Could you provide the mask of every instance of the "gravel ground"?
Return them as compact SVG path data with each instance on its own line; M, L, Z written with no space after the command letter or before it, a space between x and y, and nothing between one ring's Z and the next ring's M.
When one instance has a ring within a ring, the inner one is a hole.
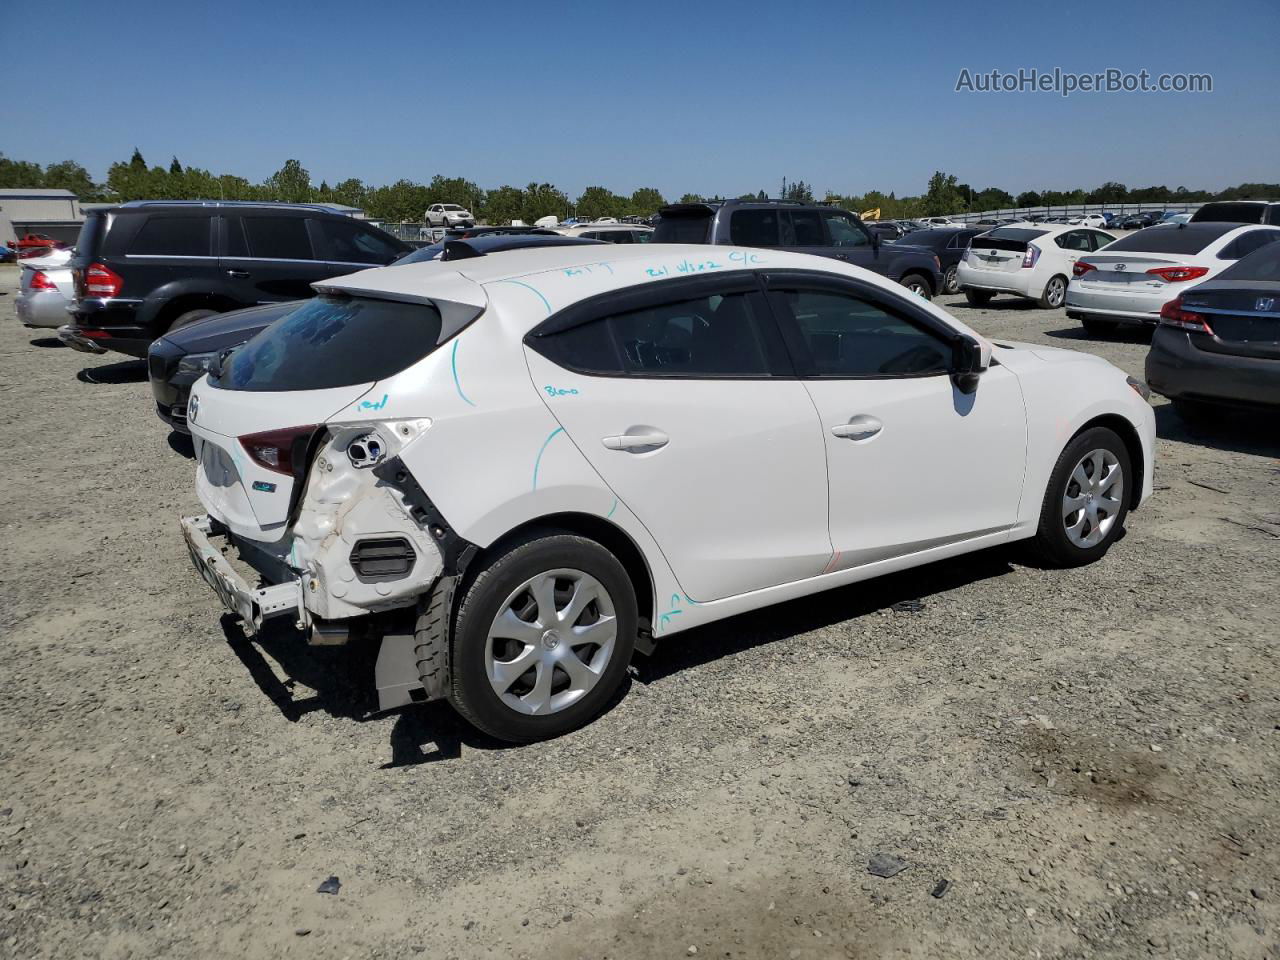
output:
M191 465L154 414L140 363L77 354L15 323L15 269L0 267L0 541L0 670L9 690L0 703L0 956L28 958L503 957L1280 957L1280 709L1274 653L1280 619L1280 434L1274 421L1238 418L1209 434L1190 434L1167 405L1159 405L1157 493L1103 563L1070 572L1023 567L1009 551L986 552L735 619L684 635L638 665L625 693L597 723L555 742L508 749L468 730L440 703L370 718L364 661L350 651L301 647L283 632L248 644L189 566L175 519L196 510ZM1139 338L1092 341L1061 314L1003 300L979 311L950 296L941 302L985 334L1092 351L1141 376L1145 347ZM337 896L316 892L328 876L341 878ZM918 613L893 607L919 598Z

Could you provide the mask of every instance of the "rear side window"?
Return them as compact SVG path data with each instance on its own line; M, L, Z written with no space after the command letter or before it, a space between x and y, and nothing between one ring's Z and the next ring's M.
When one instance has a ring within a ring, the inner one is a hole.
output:
M323 296L309 300L259 333L231 355L215 385L221 388L248 391L288 391L324 389L373 382L402 371L435 349L441 332L441 315L433 305L360 298Z
M210 256L210 231L211 217L164 217L152 216L145 222L134 237L128 252L132 255L173 256Z
M243 222L249 257L257 258L309 260L315 259L304 217L243 216Z
M950 348L936 337L873 303L848 294L825 291L796 289L772 292L771 296L782 317L790 315L807 349L817 376L854 378L937 375L948 373Z
M1258 252L1225 269L1217 278L1218 282L1229 280L1238 281L1261 281L1280 282L1280 244L1271 243L1261 248L1262 252Z
M770 209L735 210L731 215L730 224L730 239L732 244L742 246L767 247L777 247L780 241L780 228L778 211Z
M831 238L832 245L838 247L850 247L867 246L870 242L865 232L847 215L838 212L834 212L826 215L826 222Z
M665 215L660 218L652 236L653 243L684 243L699 244L708 242L712 218L709 211L703 214L689 215Z
M321 255L328 260L351 263L372 264L388 264L404 251L389 238L385 237L354 221L331 219L318 219L313 222L321 239Z
M648 377L767 377L769 370L747 294L737 293L688 299L615 314L542 338L536 348L556 364L586 373Z

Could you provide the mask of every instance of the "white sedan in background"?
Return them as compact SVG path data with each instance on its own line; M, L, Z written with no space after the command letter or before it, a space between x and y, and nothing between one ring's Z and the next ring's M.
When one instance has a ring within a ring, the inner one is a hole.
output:
M1062 306L1075 262L1078 258L1103 248L1115 240L1113 235L1096 229L1076 226L1023 225L1019 224L994 229L971 240L969 248L957 268L957 280L969 303L976 306L986 305L996 294L1003 293L1036 300L1041 307L1056 308Z
M760 249L671 244L528 249L370 270L316 283L318 293L249 341L192 389L188 415L197 455L196 490L208 514L182 521L191 556L221 601L254 629L267 617L284 617L329 643L379 644L375 680L382 709L444 697L470 722L501 740L530 741L563 733L599 714L622 684L633 652L726 617L985 547L1026 539L1054 567L1100 560L1152 489L1155 420L1142 384L1097 356L1037 345L993 344L943 310L870 271L823 257ZM260 575L247 580L218 549L224 537Z
M1082 257L1075 263L1066 295L1067 317L1080 320L1086 330L1093 333L1111 332L1120 324L1157 325L1162 307L1190 288L1218 274L1239 259L1269 243L1280 241L1280 227L1229 222L1158 224L1121 238L1097 255Z

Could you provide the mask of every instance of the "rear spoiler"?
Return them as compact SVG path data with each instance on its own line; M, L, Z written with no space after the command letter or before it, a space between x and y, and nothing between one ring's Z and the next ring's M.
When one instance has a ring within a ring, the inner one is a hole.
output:
M393 300L404 302L430 304L440 311L442 322L440 343L444 343L480 316L488 306L488 299L483 287L458 273L445 273L425 279L418 268L431 266L424 264L382 267L312 284L317 293L368 297L372 299Z

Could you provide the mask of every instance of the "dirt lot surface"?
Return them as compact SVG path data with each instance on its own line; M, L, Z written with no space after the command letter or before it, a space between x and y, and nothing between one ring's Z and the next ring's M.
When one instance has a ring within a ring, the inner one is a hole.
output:
M248 644L188 563L176 518L197 511L192 468L155 416L141 364L74 353L14 320L15 269L0 267L0 677L0 956L25 958L660 957L1280 957L1280 698L1275 657L1280 624L1280 431L1275 421L1245 420L1192 434L1161 401L1156 495L1101 564L1066 572L1023 567L1009 552L986 552L686 633L639 664L624 696L589 728L551 743L508 749L468 730L442 703L370 718L365 662L342 650L310 650L285 632ZM1139 338L1092 341L1062 314L1008 301L980 311L950 296L941 301L985 334L1095 352L1140 376L1146 348ZM877 854L909 864L891 879L868 873ZM341 878L337 896L316 892L328 876Z

